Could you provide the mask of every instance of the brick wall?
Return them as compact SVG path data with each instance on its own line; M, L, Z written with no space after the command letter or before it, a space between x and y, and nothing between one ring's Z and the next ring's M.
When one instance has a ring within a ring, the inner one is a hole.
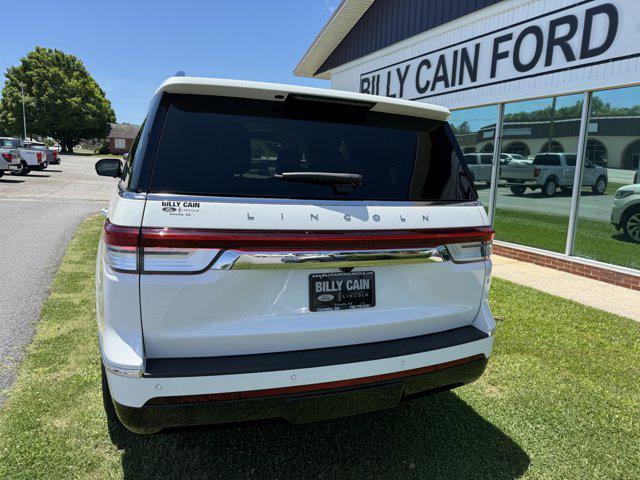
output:
M510 247L494 244L493 247L493 252L497 255L546 267L601 281L623 287L640 291L640 275L635 275L618 272L610 269L586 264L580 262L558 258L551 256Z

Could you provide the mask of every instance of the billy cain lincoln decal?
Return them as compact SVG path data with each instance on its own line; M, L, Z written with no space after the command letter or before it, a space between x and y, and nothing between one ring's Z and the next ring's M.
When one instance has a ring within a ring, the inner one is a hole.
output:
M594 6L595 1L586 1L575 7L564 8L527 21L491 32L454 45L363 73L360 77L360 92L415 100L542 75L573 69L640 55L638 42L618 42L622 26L631 30L625 37L638 36L631 25L622 25L621 11L612 3L601 3Z

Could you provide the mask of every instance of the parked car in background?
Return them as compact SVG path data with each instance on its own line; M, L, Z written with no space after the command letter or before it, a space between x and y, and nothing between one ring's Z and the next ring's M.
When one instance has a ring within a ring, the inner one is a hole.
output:
M18 149L20 153L20 164L16 169L12 169L12 173L18 175L27 175L32 170L42 170L48 167L47 152L40 149L32 148L29 143L19 139L19 145Z
M20 143L17 139L6 137L0 137L0 177L2 177L6 171L19 168L20 164L20 153L18 148Z
M43 151L46 152L46 160L49 165L54 164L60 164L60 159L57 150L49 147L44 143L32 141L27 141L29 142L25 142L25 147Z
M475 182L484 182L490 185L492 172L493 160L493 153L468 153L463 156L472 175L472 180Z
M174 77L161 84L125 165L113 157L96 162L97 174L122 179L107 212L96 265L97 320L103 369L102 386L106 415L141 434L172 427L280 417L298 423L352 415L396 406L401 400L432 391L443 391L474 381L483 373L493 346L495 323L488 304L493 230L464 167L444 107L344 91L243 81Z
M629 239L640 244L640 181L632 185L623 186L616 191L611 216L611 223L618 229L623 231Z
M531 164L534 159L529 159L523 155L515 154L501 153L500 158L500 165L513 164Z
M558 188L566 192L572 190L576 165L577 155L569 153L540 153L535 156L532 164L509 164L501 167L499 177L505 181L515 195L523 195L527 189L536 190L541 190L545 196L554 196ZM583 187L591 187L593 194L604 194L606 190L608 179L607 169L594 164L586 158L583 175Z
M633 183L636 184L640 184L640 169L639 169L635 171Z

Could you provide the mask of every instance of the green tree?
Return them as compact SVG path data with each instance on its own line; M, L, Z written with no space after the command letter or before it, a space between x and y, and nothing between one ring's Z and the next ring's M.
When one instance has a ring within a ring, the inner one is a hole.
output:
M472 132L470 125L466 120L459 125L458 126L452 125L451 124L451 128L454 134L467 134Z
M64 151L73 152L73 146L83 139L102 138L106 137L106 123L115 122L115 114L104 92L90 75L81 60L74 56L55 49L37 47L22 58L19 66L7 68L6 81L0 102L0 130L7 134L21 135L22 131L22 108L21 83L24 87L27 127L29 132L53 137L59 141Z

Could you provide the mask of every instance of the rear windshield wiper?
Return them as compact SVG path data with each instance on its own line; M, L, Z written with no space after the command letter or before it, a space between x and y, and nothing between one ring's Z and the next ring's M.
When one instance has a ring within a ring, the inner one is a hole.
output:
M282 180L294 182L315 184L338 185L349 185L356 187L362 184L363 178L361 174L345 173L319 172L282 172L284 173L274 175L274 178L282 179Z

